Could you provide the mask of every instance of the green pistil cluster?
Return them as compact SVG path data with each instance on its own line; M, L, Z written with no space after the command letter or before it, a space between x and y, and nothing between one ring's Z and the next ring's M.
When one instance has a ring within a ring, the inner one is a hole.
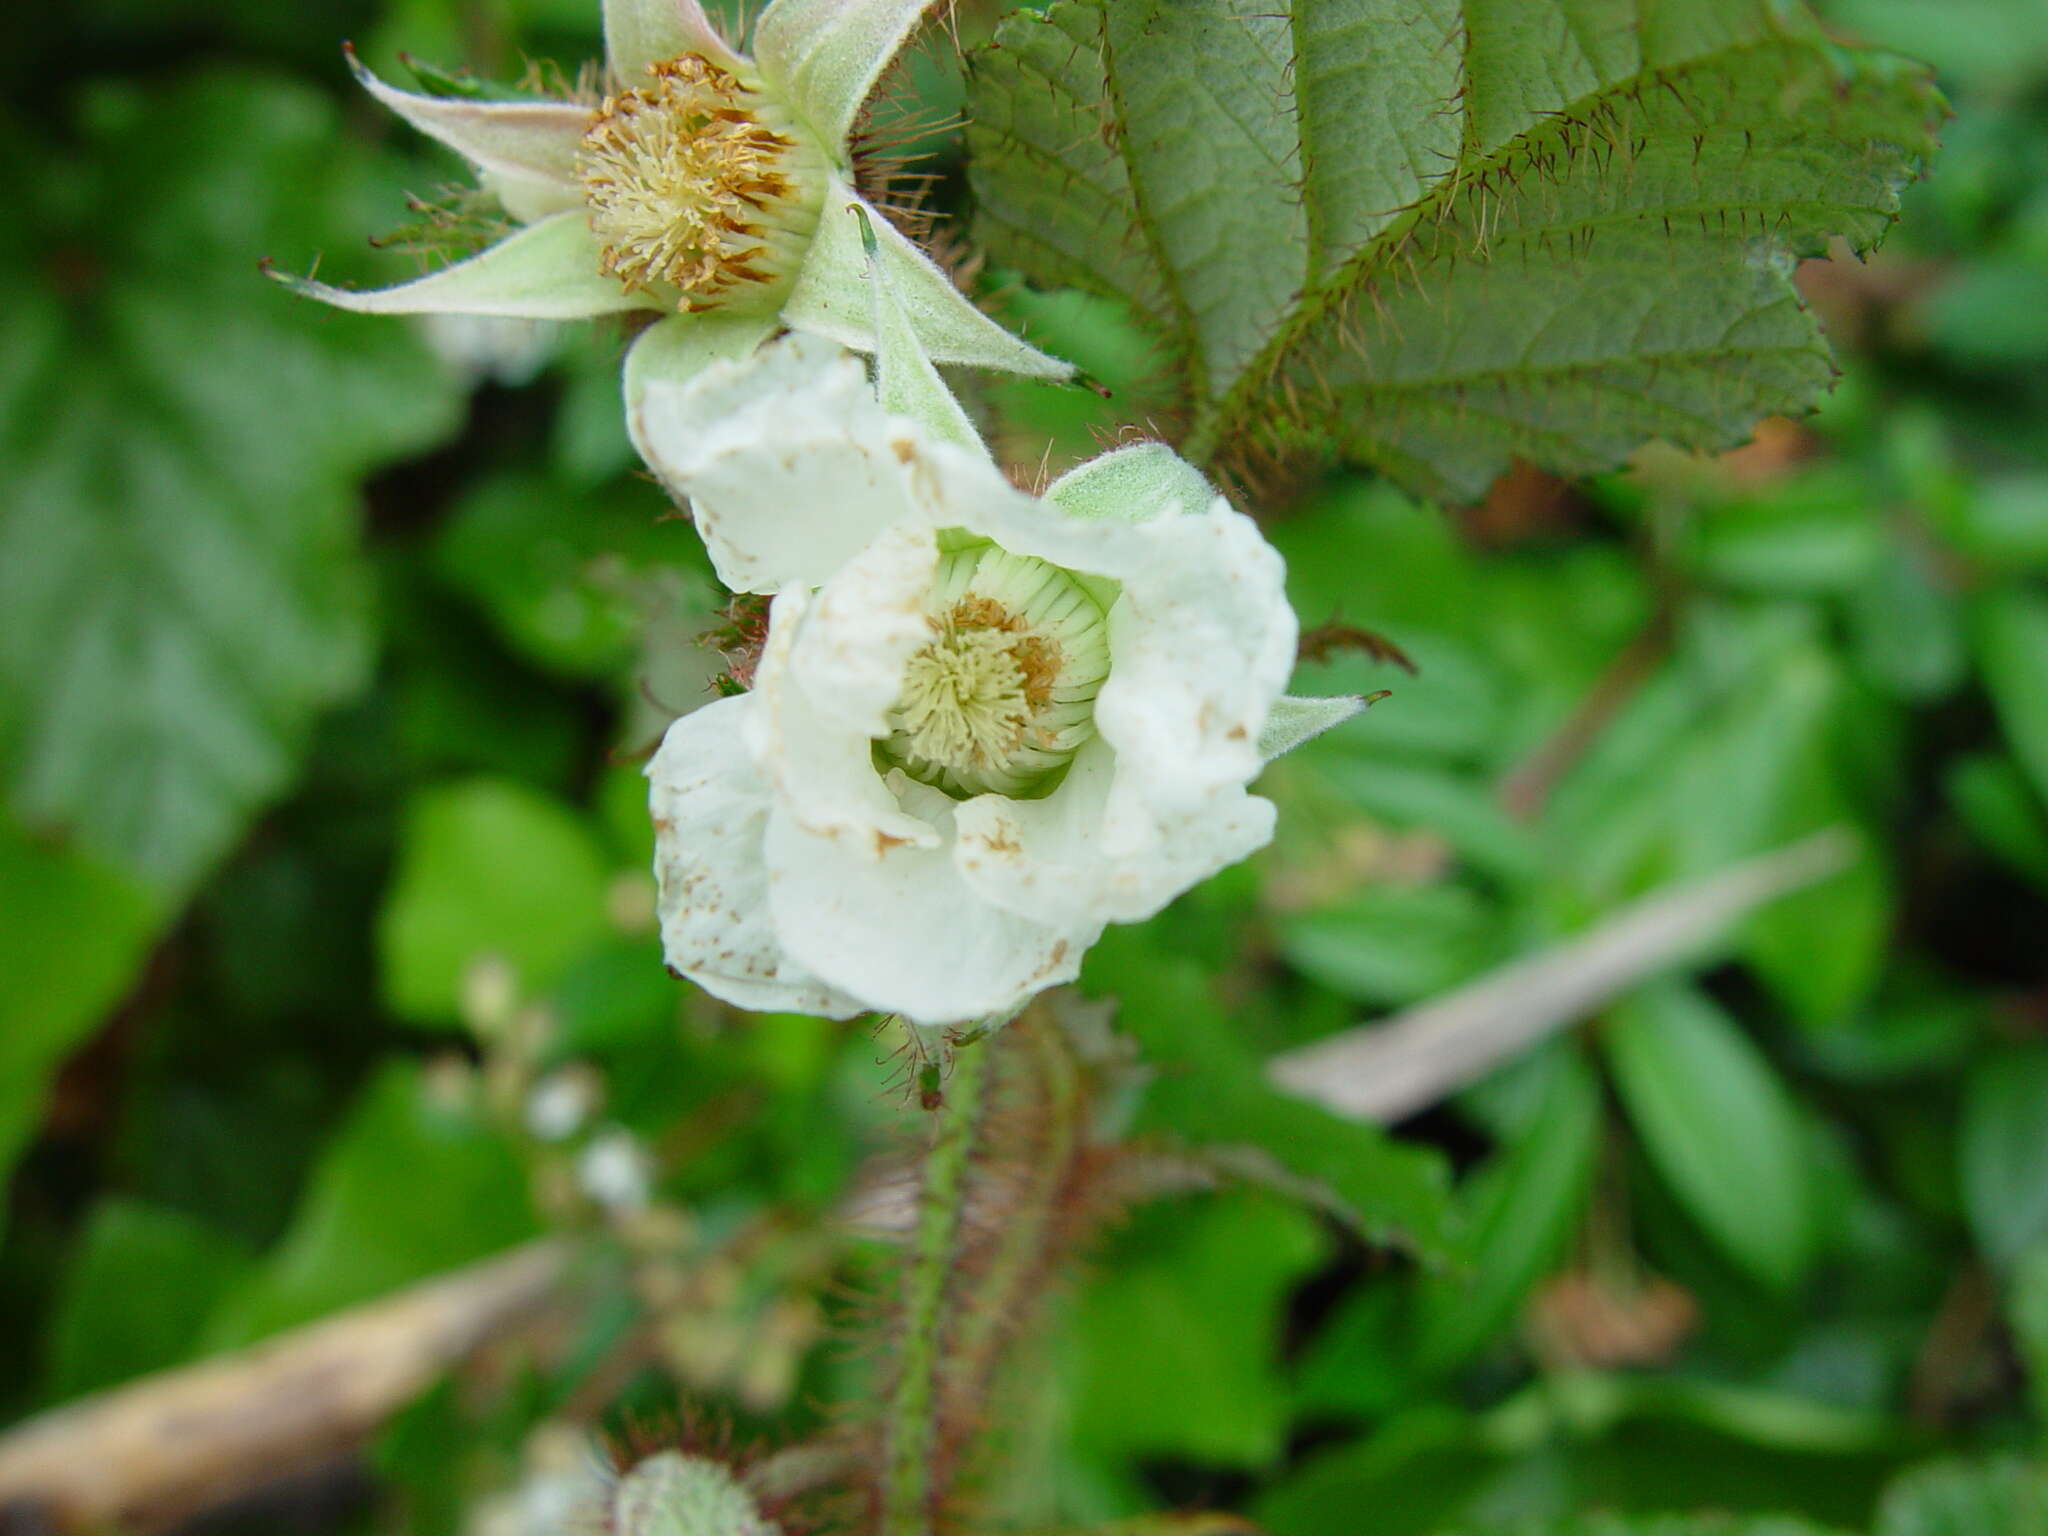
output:
M1093 704L1110 666L1105 611L1070 572L1037 559L1014 555L982 540L944 552L925 606L933 636L907 663L889 737L877 745L879 760L960 799L990 792L1031 799L1055 788L1076 751L1095 734Z

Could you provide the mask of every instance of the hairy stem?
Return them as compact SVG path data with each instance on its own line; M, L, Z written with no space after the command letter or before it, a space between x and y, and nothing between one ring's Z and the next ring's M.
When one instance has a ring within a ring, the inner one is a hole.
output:
M941 1104L934 1112L931 1138L924 1163L918 1218L903 1284L900 1353L894 1387L887 1407L881 1493L881 1536L931 1536L938 1491L934 1465L939 1447L940 1367L945 1341L946 1297L965 1222L967 1173L979 1118L990 1047L982 1040L958 1049Z
M1063 1036L1041 1020L1013 1025L1003 1038L1037 1089L1030 1102L1030 1144L1011 1149L1006 1161L1009 1180L1001 1224L972 1305L962 1309L955 1354L960 1363L957 1378L969 1402L979 1403L991 1390L1004 1346L1024 1320L1035 1292L1042 1290L1059 1254L1059 1201L1075 1171L1075 1157L1081 1137L1082 1105L1077 1066Z

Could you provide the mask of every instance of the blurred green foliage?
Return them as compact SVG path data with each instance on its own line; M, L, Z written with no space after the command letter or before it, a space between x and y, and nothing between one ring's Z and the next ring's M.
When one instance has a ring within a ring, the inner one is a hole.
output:
M1840 24L1937 64L1958 113L1883 253L1803 274L1846 372L1820 416L1716 462L1651 449L1626 472L1574 486L1517 473L1480 508L1446 512L1348 474L1260 488L1304 624L1365 624L1413 658L1415 675L1354 650L1304 662L1296 691L1394 690L1372 713L1273 767L1277 844L1094 954L1085 984L1151 1064L1103 1109L1106 1122L1192 1150L1258 1140L1271 1159L1229 1173L1260 1186L1145 1207L1098 1239L1040 1316L1005 1424L1024 1472L986 1480L1000 1516L1046 1531L1205 1503L1244 1509L1279 1536L1519 1530L1590 1536L2016 1536L2048 1527L2048 53L2035 0L1835 0ZM867 1380L846 1347L886 1266L831 1223L914 1114L893 1038L859 1026L731 1015L661 974L638 761L724 664L699 642L720 601L695 537L636 472L619 429L609 332L431 334L300 306L256 279L258 258L365 277L406 267L360 246L456 171L349 97L335 42L353 33L381 68L402 48L502 75L595 52L595 9L579 0L324 0L298 7L93 0L25 15L0 70L16 210L0 229L0 1139L0 1414L11 1419L325 1315L551 1230L592 1239L568 1338L425 1396L391 1427L330 1529L453 1531L554 1470L546 1435L708 1409L747 1436L804 1435ZM1678 880L1839 823L1862 844L1853 868L1756 914L1707 956L1392 1132L1336 1120L1263 1086L1263 1057L1454 986ZM1031 292L994 271L987 296L1114 389L1112 400L1012 382L977 397L1028 472L1158 412L1145 329L1103 299ZM899 87L913 109L962 99L951 51L936 45ZM961 136L937 132L939 198L963 206ZM997 7L960 6L967 41L986 36Z

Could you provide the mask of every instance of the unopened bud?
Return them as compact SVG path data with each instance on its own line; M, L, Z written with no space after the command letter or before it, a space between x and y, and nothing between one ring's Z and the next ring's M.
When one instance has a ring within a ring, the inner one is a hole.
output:
M779 1536L778 1529L761 1515L750 1496L725 1466L666 1450L643 1460L622 1478L614 1495L612 1528L620 1536Z

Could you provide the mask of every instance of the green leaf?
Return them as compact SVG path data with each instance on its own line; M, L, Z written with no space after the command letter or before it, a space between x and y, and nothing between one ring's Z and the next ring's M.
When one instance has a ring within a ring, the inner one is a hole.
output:
M1977 649L1984 680L2015 756L2031 778L2036 793L2048 799L2048 596L2029 588L2012 587L1983 598L1977 614Z
M2037 884L2048 889L2048 813L2020 767L2003 753L1979 753L1954 760L1944 780L1947 797L1964 824L1979 841Z
M1594 1075L1577 1055L1561 1055L1550 1065L1534 1115L1512 1144L1461 1193L1471 1216L1470 1262L1458 1272L1427 1277L1417 1293L1415 1318L1416 1369L1433 1373L1454 1367L1511 1321L1530 1292L1555 1263L1575 1231L1591 1187L1601 1127L1600 1097Z
M1954 1460L1920 1468L1900 1478L1887 1490L1879 1509L1874 1536L2041 1536L2048 1531L2048 1468L2007 1459L1974 1464Z
M178 1211L112 1196L94 1207L51 1322L51 1398L61 1401L183 1362L191 1353L214 1306L251 1268L242 1246L200 1220Z
M1340 1118L1266 1085L1262 1062L1210 995L1206 965L1159 949L1137 928L1116 928L1092 950L1084 979L1090 991L1117 995L1119 1028L1137 1038L1156 1077L1147 1090L1135 1130L1156 1132L1181 1145L1225 1155L1237 1171L1313 1200L1373 1241L1402 1243L1427 1259L1445 1259L1453 1249L1452 1212L1445 1164L1436 1150L1398 1141L1374 1126Z
M1601 1121L1598 1082L1580 1057L1567 1050L1533 1060L1535 1101L1514 1135L1458 1192L1471 1224L1463 1262L1453 1271L1423 1275L1398 1306L1389 1281L1375 1281L1355 1291L1321 1334L1302 1364L1299 1391L1302 1406L1371 1416L1431 1386L1506 1329L1533 1288L1551 1268L1575 1231L1590 1188Z
M534 1234L525 1175L509 1144L484 1126L461 1079L432 1079L410 1064L393 1064L373 1080L316 1168L290 1228L250 1280L228 1296L210 1320L205 1341L213 1349L234 1348L502 1250Z
M1847 750L1857 731L1881 731L1885 717L1843 677L1835 656L1818 642L1803 610L1699 607L1688 625L1675 663L1635 696L1559 785L1546 810L1545 833L1594 898L1607 903L1675 874L1706 874L1741 858L1832 825L1858 826L1864 812L1852 794L1861 763ZM1801 1021L1818 1030L1856 1009L1877 981L1886 957L1892 906L1891 879L1875 836L1841 873L1757 912L1744 926L1745 957Z
M1621 1515L1596 1511L1525 1526L1517 1536L1826 1536L1824 1529L1796 1518L1775 1516L1738 1517L1718 1514L1680 1515Z
M615 673L635 655L647 613L681 597L691 574L703 569L702 589L711 590L701 544L687 528L655 521L656 502L617 496L584 497L542 475L506 475L485 481L463 499L436 538L433 557L445 578L480 605L514 646L544 667L570 676ZM608 407L619 413L615 378Z
M26 184L49 194L18 206L0 240L0 299L9 313L8 355L0 369L0 477L9 485L0 537L0 783L25 825L74 836L82 848L178 897L235 841L249 817L291 781L313 717L363 682L371 641L364 570L357 556L355 485L366 469L434 442L455 422L452 385L403 326L348 319L301 304L256 279L256 259L314 238L355 246L364 223L365 166L322 96L278 80L210 74L149 95L109 89L91 97L77 161L47 151Z
M0 1194L17 1155L36 1130L48 1081L67 1052L98 1024L126 987L157 931L162 909L152 894L127 876L82 852L41 845L27 837L0 809L0 910L7 914L0 931L0 1083ZM0 1226L4 1226L6 1203L0 1199Z
M1282 947L1289 961L1320 982L1351 998L1375 1004L1409 1004L1446 990L1505 958L1497 908L1462 885L1443 883L1414 886L1383 884L1368 887L1342 905L1289 918L1281 926Z
M1958 1151L1960 1180L1965 1204L1978 1243L1992 1264L2007 1268L2035 1244L2048 1239L2048 1045L2003 1049L1980 1062L1966 1080Z
M529 998L551 987L607 934L605 860L594 833L570 811L544 796L511 782L479 779L420 792L408 808L397 874L377 924L383 989L395 1013L419 1023L452 1024L461 1020L465 981L479 961L494 959L510 966L518 994Z
M1103 15L1091 0L1057 0L1041 14L1021 10L1000 23L991 46L974 54L967 139L974 156L978 233L994 259L1051 286L1077 288L1122 301L1143 321L1162 332L1174 323L1162 277L1134 217L1130 172L1104 126L1113 120L1103 54Z
M1838 236L1864 251L1895 215L1898 190L1930 152L1940 102L1925 71L1888 56L1833 46L1805 11L1755 0L1632 8L1597 0L1393 2L1389 0L1063 0L1042 14L1019 13L973 59L969 138L983 239L1035 282L1107 292L1153 318L1181 358L1196 458L1249 438L1299 446L1304 432L1334 432L1348 453L1435 497L1473 498L1516 456L1565 473L1606 467L1652 436L1707 450L1740 441L1760 414L1805 410L1831 380L1829 354L1790 282L1792 262Z
M1206 1201L1198 1208L1161 1208L1137 1220L1099 1276L1081 1295L1074 1326L1072 1437L1082 1449L1102 1457L1179 1456L1235 1467L1268 1466L1285 1446L1289 1402L1278 1371L1287 1297L1325 1255L1329 1241L1307 1214L1276 1201L1237 1195Z
M1816 1220L1800 1112L1769 1063L1726 1014L1695 991L1674 984L1648 989L1616 1015L1601 1038L1620 1098L1653 1163L1690 1214L1729 1257L1766 1285L1786 1291L1800 1283L1815 1256Z
M2006 1312L2026 1373L2037 1423L2048 1426L2048 1239L2034 1244L2013 1264L2006 1304Z

